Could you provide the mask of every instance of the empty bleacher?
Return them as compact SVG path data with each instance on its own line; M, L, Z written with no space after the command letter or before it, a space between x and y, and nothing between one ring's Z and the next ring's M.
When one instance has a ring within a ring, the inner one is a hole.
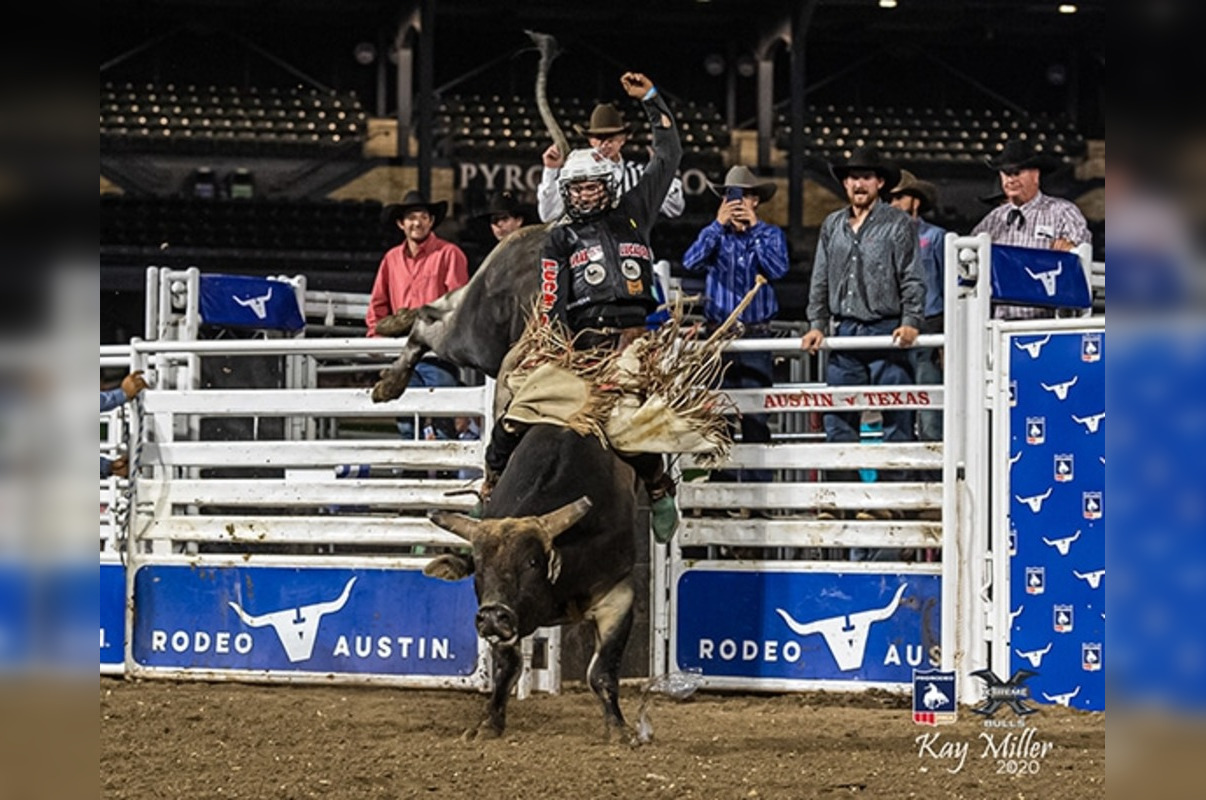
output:
M125 83L120 85L109 82L101 86L99 119L101 152L167 153L189 155L232 153L263 156L302 157L341 153L358 154L366 137L367 115L355 94L320 90L300 85L284 88Z
M835 106L808 105L803 119L804 153L829 161L849 156L854 147L876 146L885 157L903 164L915 163L976 164L1000 151L1006 141L1015 138L1034 140L1038 149L1069 163L1085 151L1085 140L1066 119L1041 115L1022 115L1007 109L954 109ZM780 112L775 121L775 144L783 150L790 146L791 122L786 113Z

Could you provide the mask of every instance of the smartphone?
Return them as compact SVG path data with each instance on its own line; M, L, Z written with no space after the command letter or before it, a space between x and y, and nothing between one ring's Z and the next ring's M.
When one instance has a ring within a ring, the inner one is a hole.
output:
M744 194L744 190L740 187L727 187L725 195L725 202L740 201Z

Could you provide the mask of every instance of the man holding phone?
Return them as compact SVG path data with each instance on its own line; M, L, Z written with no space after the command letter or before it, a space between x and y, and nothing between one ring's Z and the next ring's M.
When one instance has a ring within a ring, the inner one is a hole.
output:
M753 287L759 273L769 282L738 317L743 326L742 336L748 338L767 338L771 336L770 322L778 315L779 307L775 293L770 283L783 277L789 270L788 249L783 231L777 226L761 221L757 214L758 207L775 195L776 185L770 181L760 181L748 167L738 165L729 170L722 185L710 184L712 191L723 198L714 221L704 228L683 257L683 267L689 272L707 271L704 316L710 329L720 325ZM773 360L768 352L728 354L723 388L761 388L773 385ZM769 442L771 438L765 415L747 415L741 419L742 442ZM739 479L768 482L771 476L768 470L743 470ZM716 476L723 480L731 477L722 473Z

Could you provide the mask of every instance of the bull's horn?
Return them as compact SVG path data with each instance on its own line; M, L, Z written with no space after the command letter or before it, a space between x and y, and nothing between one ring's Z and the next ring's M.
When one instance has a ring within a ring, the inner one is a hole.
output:
M591 508L592 502L587 496L583 496L576 500L537 518L547 544L550 548L555 538L581 520Z
M429 513L429 519L436 525L472 543L475 536L480 535L480 521L466 515L442 510Z

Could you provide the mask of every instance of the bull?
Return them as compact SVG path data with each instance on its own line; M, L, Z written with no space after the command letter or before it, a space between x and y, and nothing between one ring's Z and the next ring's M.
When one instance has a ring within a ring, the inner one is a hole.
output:
M520 640L540 627L583 621L593 624L595 648L585 677L601 704L607 738L636 742L635 734L625 721L619 703L619 666L633 623L635 540L637 524L637 481L634 471L596 438L551 425L535 425L523 439L495 488L483 520L444 510L431 513L432 522L472 543L472 560L452 554L433 559L423 571L431 577L457 581L472 573L479 606L474 620L478 634L491 645L493 685L483 720L467 736L497 737L505 731L507 702L521 667Z

